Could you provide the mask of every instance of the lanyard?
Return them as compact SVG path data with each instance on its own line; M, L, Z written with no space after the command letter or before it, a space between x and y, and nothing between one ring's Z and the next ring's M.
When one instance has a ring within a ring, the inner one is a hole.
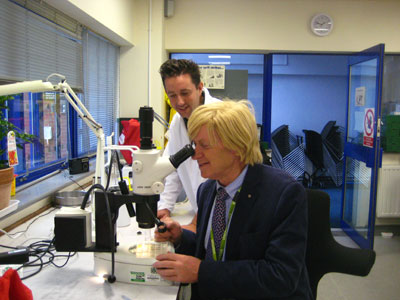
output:
M240 186L239 188L235 194L229 209L228 219L226 225L223 236L221 240L219 252L217 257L213 230L211 224L210 238L212 250L212 253L214 261L222 260L223 254L225 248L227 232L228 228L234 209L235 208L237 199L241 190Z

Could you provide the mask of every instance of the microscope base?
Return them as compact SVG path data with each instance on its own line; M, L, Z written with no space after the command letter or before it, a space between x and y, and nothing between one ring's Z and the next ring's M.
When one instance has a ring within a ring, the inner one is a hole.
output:
M158 243L153 241L149 242L139 243L135 245L129 244L128 243L119 245L115 254L115 271L116 281L128 283L149 285L168 286L173 284L173 282L163 280L151 265L156 261L155 257L160 254L168 252L174 252L174 248L172 244L168 242L164 243ZM94 273L98 276L102 276L105 274L111 274L111 253L99 252L94 252Z

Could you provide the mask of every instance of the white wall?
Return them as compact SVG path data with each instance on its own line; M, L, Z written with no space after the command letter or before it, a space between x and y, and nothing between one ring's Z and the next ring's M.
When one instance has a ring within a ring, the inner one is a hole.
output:
M274 51L293 51L340 52L359 51L379 43L385 43L386 52L400 52L399 30L400 26L400 0L236 0L175 0L174 16L167 18L163 16L164 0L152 0L152 14L150 84L151 104L159 114L164 114L163 89L157 69L167 57L167 52L201 51L226 52L255 52L266 53ZM149 0L44 0L121 46L120 83L120 117L137 117L139 107L148 104L149 87L148 82L148 34ZM328 14L334 19L334 29L328 37L317 37L311 33L310 24L312 16L320 11ZM155 139L162 141L163 129L155 123L154 134Z
M145 0L135 1L135 11L133 12L134 24L135 48L122 47L120 61L120 117L138 117L139 108L144 105L148 105L154 108L156 112L163 116L165 115L165 104L163 100L163 91L162 82L158 70L160 66L167 58L167 54L164 49L164 11L163 0L152 0L151 28L150 59L150 68L148 68L149 58L149 37L148 32L149 24L149 1ZM157 145L163 145L164 139L164 129L156 120L153 124L153 139ZM150 72L150 87L149 84L149 70Z
M289 0L284 1L280 0L175 0L175 15L165 22L166 33L165 38L166 49L177 51L199 50L204 51L213 51L222 49L241 51L310 51L358 51L379 43L386 43L386 51L393 52L400 52L400 40L398 35L400 27L400 1L396 0ZM332 33L326 37L318 37L312 34L310 27L310 22L313 15L320 12L328 13L334 19L334 27Z
M132 25L133 20L132 16L134 1L130 0L67 0L78 7L107 28L116 33L126 40L126 41L134 45L134 31Z
M131 0L49 0L45 0L45 2L66 14L100 34L119 45L134 45L133 20L132 15L135 1Z

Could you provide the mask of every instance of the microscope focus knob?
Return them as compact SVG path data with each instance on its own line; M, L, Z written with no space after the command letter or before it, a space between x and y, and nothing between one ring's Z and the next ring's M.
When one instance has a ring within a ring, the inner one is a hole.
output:
M161 182L154 182L151 187L153 192L155 193L153 194L161 194L164 190L164 184Z
M132 162L132 170L136 173L138 173L142 171L143 167L143 165L141 161L137 160L136 160Z

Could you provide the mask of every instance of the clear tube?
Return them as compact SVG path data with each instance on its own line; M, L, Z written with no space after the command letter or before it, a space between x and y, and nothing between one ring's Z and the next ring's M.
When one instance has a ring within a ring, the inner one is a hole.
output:
M151 229L144 229L142 230L144 238L144 242L151 242L153 239L153 230Z

